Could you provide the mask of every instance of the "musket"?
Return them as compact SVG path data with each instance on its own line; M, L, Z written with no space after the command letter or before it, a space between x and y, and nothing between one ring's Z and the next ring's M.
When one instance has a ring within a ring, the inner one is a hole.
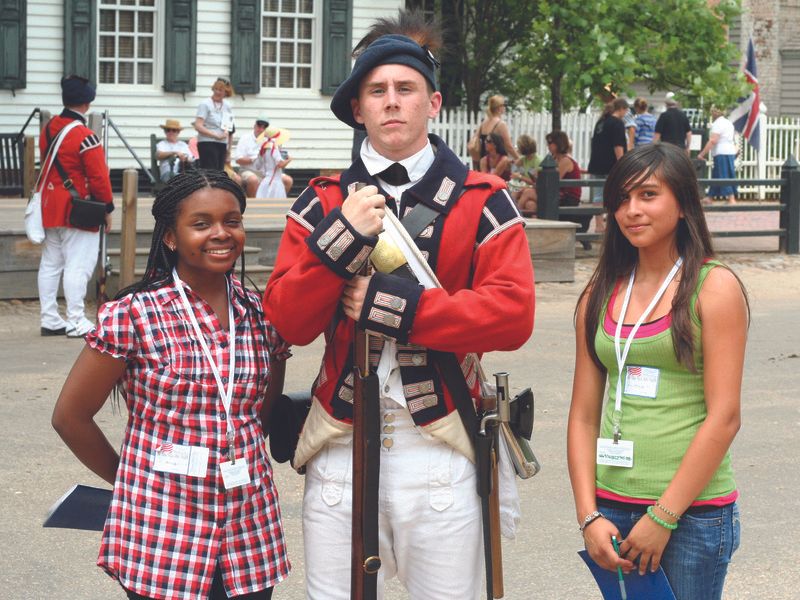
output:
M504 372L495 373L496 387L496 402L495 409L484 412L476 438L476 459L478 482L478 493L481 499L486 577L486 596L489 600L504 597L502 561L502 548L500 536L499 495L497 454L499 446L499 432L503 423L508 424L510 419L510 403L508 397L508 374Z
M354 383L353 408L352 540L351 567L351 600L377 600L377 574L381 564L378 545L378 502L380 463L379 445L380 431L379 384L376 373L370 371L369 356L369 333L359 328L357 320L354 324L354 356L353 369ZM367 260L359 275L370 275L370 264ZM356 189L364 188L364 183L358 183Z

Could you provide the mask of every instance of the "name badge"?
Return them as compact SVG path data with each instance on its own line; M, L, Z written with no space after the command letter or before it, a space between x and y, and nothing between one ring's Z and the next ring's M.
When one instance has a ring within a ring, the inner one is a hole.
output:
M624 387L624 393L628 395L651 398L656 398L657 393L660 370L656 368L639 366L627 366Z
M158 445L155 450L152 468L157 471L202 478L206 476L209 453L208 448L182 445L165 442Z
M219 463L225 488L229 490L250 483L250 477L247 462L244 458L239 458L234 464L229 461Z
M600 465L613 466L631 468L633 465L633 441L627 440L620 440L615 444L613 439L603 438L598 438L597 442L596 457L596 463Z

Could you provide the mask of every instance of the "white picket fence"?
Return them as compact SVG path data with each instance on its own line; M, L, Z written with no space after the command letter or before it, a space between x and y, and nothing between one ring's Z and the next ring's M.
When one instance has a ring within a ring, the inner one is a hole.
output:
M743 179L779 179L782 165L791 153L795 158L800 157L800 117L767 117L761 115L762 142L759 154L742 137L736 136L740 151L736 161L736 177ZM442 137L450 147L465 163L470 162L466 146L470 137L484 117L484 113L471 113L464 108L442 110L437 118L431 122L430 131ZM571 112L562 115L562 130L568 134L573 143L573 156L584 169L589 163L592 132L599 114L595 112L589 113ZM524 111L513 111L506 116L512 140L516 141L519 135L526 133L536 140L539 157L544 156L547 151L545 137L551 130L552 117L550 113L536 113ZM759 189L752 186L740 186L740 194L758 193L759 198L765 194L776 195L779 190L776 186Z

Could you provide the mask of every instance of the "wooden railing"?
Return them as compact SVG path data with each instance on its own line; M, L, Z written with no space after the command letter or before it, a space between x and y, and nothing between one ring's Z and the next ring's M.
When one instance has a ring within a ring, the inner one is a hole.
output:
M711 232L714 237L778 236L780 240L779 250L788 254L800 254L800 166L791 154L782 166L780 179L698 179L699 186L719 185L780 186L780 201L776 203L710 205L704 207L706 212L761 212L778 211L780 215L778 229L727 230ZM571 207L559 206L559 188L564 187L603 187L604 179L560 180L555 161L549 156L542 161L537 181L538 208L537 216L544 219L574 221L586 220L587 216L605 213L601 204L587 204ZM601 239L602 234L582 232L576 233L576 239L582 243Z

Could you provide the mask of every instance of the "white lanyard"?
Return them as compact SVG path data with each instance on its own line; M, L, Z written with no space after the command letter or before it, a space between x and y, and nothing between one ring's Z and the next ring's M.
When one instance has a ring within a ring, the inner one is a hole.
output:
M216 380L224 410L226 414L226 437L228 445L229 456L232 462L235 462L234 453L234 433L235 427L231 416L230 409L234 383L235 357L235 327L230 290L231 285L227 284L228 298L229 344L230 351L228 384L226 389L218 367L211 353L192 308L185 293L183 285L174 267L172 276L201 347Z
M653 311L669 285L677 273L682 263L682 257L679 257L649 304L629 332L623 350L620 346L621 333L624 320L632 292L636 271L636 267L632 270L622 307L617 321L614 338L614 344L618 368L618 373L615 400L615 407L613 415L614 439L616 443L619 439L621 434L620 427L622 407L622 375L631 344L639 328L647 317Z

